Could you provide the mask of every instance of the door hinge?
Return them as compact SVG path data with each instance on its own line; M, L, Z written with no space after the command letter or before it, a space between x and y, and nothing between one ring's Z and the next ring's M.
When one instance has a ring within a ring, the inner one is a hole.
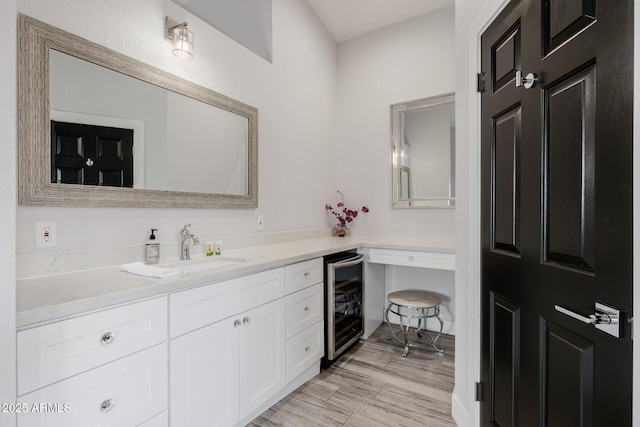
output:
M634 340L634 317L632 317L629 319L630 327L630 336L631 340Z
M484 73L477 73L477 92L479 93L483 93L485 90Z
M482 399L483 386L482 382L475 382L474 399L476 402L480 402L484 399Z
M135 157L135 145L132 145L132 156Z

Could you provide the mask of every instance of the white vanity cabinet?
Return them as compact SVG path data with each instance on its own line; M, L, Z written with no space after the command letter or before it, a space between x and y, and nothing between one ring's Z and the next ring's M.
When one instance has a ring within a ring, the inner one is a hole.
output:
M19 427L44 426L95 426L183 427L243 425L318 373L324 350L324 290L322 257L311 260L171 293L167 295L22 329L17 334L18 364L18 402L23 410L17 417Z
M324 353L323 298L323 266L321 257L288 266L172 294L169 299L170 323L170 417L172 426L230 426L251 418L309 378L300 374L315 375L319 370L319 362ZM311 373L315 364L318 370Z
M230 426L244 418L282 389L285 384L285 339L284 268L279 268L170 295L171 326L172 336L182 334L172 339L170 345L170 378L171 382L170 401L171 426Z
M287 383L291 383L296 378L310 368L317 364L324 354L324 285L323 262L322 257L286 266L286 306L287 324L286 335L287 339L286 348L287 369L286 373Z
M17 338L18 384L18 400L23 409L18 415L18 426L80 426L99 425L103 426L142 425L153 418L156 425L167 425L167 325L166 296L18 331Z

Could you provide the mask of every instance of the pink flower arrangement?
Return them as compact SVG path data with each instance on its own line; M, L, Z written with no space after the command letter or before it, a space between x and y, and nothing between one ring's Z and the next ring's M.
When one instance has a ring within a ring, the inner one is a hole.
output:
M339 201L337 204L335 210L332 205L328 204L325 205L326 210L330 212L336 219L338 223L336 225L337 232L340 237L346 234L346 229L349 224L357 217L359 212L368 213L369 209L365 206L358 210L353 210L346 207L344 203L344 194L338 190L337 192L339 196Z

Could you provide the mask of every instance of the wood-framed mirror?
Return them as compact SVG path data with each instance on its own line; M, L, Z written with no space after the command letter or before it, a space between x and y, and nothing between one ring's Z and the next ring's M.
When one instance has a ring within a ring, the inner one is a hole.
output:
M18 158L19 204L49 206L184 208L257 208L258 201L258 112L255 108L27 16L19 14L18 55ZM125 143L92 133L97 127L122 128L133 133L131 166L127 164L121 151L130 149ZM56 123L79 124L71 131L63 127L56 133ZM86 171L98 166L99 170L92 175ZM112 157L101 163L100 155ZM151 110L158 110L159 116L151 116ZM77 131L90 126L90 131ZM131 167L129 172L119 171Z

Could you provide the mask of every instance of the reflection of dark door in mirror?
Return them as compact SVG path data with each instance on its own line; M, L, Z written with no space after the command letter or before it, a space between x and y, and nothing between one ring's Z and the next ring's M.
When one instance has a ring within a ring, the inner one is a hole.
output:
M52 121L51 120L51 183L58 183L124 187L133 187L133 129L127 129Z

